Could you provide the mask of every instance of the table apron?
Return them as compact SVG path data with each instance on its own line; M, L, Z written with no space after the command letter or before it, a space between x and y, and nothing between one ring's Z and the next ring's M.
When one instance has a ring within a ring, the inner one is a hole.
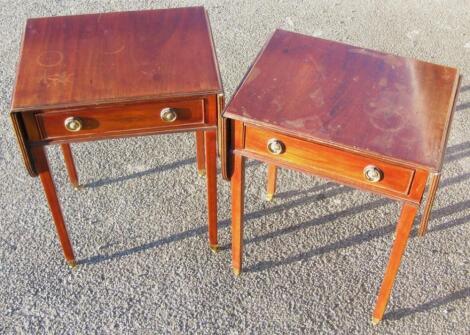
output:
M132 137L147 136L162 134L180 133L184 132L207 131L211 131L217 130L217 126L211 126L203 124L197 128L193 125L189 126L182 126L177 128L165 129L161 128L155 129L149 129L126 131L117 131L100 134L85 135L81 137L60 138L47 140L30 141L28 144L32 147L37 146L52 145L56 144L73 143L87 142L101 140L124 138Z
M231 151L234 154L243 156L247 158L258 160L269 164L273 164L280 167L294 170L312 175L321 177L334 182L362 190L385 196L391 199L403 201L416 204L421 204L422 197L427 180L428 172L423 170L417 170L413 179L409 194L403 194L385 189L381 189L374 187L369 187L365 184L355 182L352 180L343 176L339 175L328 174L321 170L316 170L314 167L308 168L298 165L284 162L259 155L243 149L235 149Z

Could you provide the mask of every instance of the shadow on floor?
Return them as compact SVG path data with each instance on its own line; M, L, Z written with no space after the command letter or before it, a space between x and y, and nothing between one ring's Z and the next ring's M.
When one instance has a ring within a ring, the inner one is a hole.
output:
M470 287L465 288L449 294L443 297L438 298L412 308L404 308L393 311L387 314L385 320L397 320L407 316L422 312L425 312L453 302L459 300L465 299L470 297Z
M83 187L92 188L100 187L102 186L125 181L132 179L138 178L152 174L159 173L164 171L176 169L189 164L194 164L197 160L194 158L189 158L183 160L164 165L161 165L154 168L139 172L136 172L128 175L112 178L106 178L91 182L87 184L83 185Z
M470 85L464 85L466 86L462 86L460 89L460 93L462 93L470 90Z
M264 209L245 214L245 222L293 208L315 201L322 200L342 194L352 192L351 188L338 186L333 183L325 183L306 190L279 192L275 197L284 201ZM255 265L245 271L258 271L272 267L290 263L324 253L356 245L393 232L396 225L392 224L353 236L326 246L324 246L279 262L267 262ZM284 228L244 241L245 244L259 242L332 221L349 216L356 215L363 211L379 208L387 204L392 200L381 199L369 203L350 208L302 223L298 225ZM93 264L126 256L162 246L174 242L200 235L206 234L207 226L201 226L142 245L108 255L97 255L81 260L80 264ZM88 184L89 187L95 187L127 180L195 163L195 158L189 158L184 160L156 167L152 169L116 178L103 179ZM447 161L457 160L470 155L470 141L448 147L445 159ZM470 207L469 200L432 211L432 218L441 217L455 213ZM470 173L463 174L442 180L440 189L463 182L470 179ZM466 223L469 217L463 217L435 227L431 227L430 232L438 231ZM223 229L229 226L230 218L218 222L219 229ZM249 160L246 166L259 165L257 161ZM229 246L221 246L221 250L229 249ZM416 236L416 231L412 231L412 237ZM298 196L298 199L288 200Z
M292 192L281 192L282 198L287 198L301 194L301 198L286 201L280 204L245 214L245 222L303 205L317 200L322 200L353 191L349 188L337 186L332 183L326 183L298 193ZM272 267L290 263L324 253L356 245L393 232L395 228L395 223L365 232L294 257L294 259L286 259L280 262L269 262L255 265L245 271L258 271ZM387 204L393 200L380 199L375 201L332 213L297 225L284 228L243 241L246 244L259 242L325 223L356 214L364 211L378 208ZM123 257L153 249L170 243L206 234L207 226L201 226L122 251L111 254L97 255L81 260L79 264L93 264ZM447 216L467 209L470 205L470 200L455 204L433 211L431 219ZM464 224L469 220L468 216L433 227L431 222L429 232L435 232ZM470 179L470 173L444 179L441 183L441 189ZM230 223L230 219L220 220L218 225L219 229L226 229ZM228 250L230 245L221 246L220 250ZM417 232L413 231L411 236L415 236Z
M132 173L128 175L118 177L110 178L106 178L98 180L82 185L82 187L90 188L94 188L121 182L142 177L150 175L159 173L164 171L176 169L187 165L196 163L196 158L192 157L184 160L173 162L169 164L157 166L153 168L143 171ZM251 160L246 163L246 167L255 166L261 164L260 162ZM216 174L220 174L220 169L218 169Z
M377 238L392 234L395 230L396 225L395 223L384 226L363 232L335 242L277 261L263 261L253 265L244 269L244 272L255 272L264 271L275 267L282 266L306 260L316 256L346 248L370 241ZM245 244L253 242L257 242L302 229L329 222L338 218L356 214L364 210L369 210L383 206L389 202L389 200L381 199L368 204L348 209L343 211L305 222L295 226L282 229L262 236L256 237L251 240L246 241ZM450 206L439 209L433 212L433 218L442 218L461 211L466 211L470 206L470 199ZM428 230L428 234L464 224L470 222L470 214L461 218L452 220L439 225L435 226ZM417 230L415 227L411 234L412 238L416 237Z
M455 107L455 112L465 110L470 108L470 102L463 102L459 104ZM460 94L470 90L470 85L465 85L467 86L462 86L460 89Z
M464 158L470 156L470 141L466 141L468 142L461 143L447 148L444 161L446 162L450 162Z

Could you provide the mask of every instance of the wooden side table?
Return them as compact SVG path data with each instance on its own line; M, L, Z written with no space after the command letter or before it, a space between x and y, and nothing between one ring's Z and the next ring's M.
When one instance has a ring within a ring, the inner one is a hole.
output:
M115 138L187 131L195 131L197 143L197 166L200 174L207 173L209 243L213 251L217 248L216 142L218 117L223 105L223 92L207 14L203 7L184 8L29 19L26 25L12 103L11 116L24 160L30 175L40 177L49 204L66 260L73 267L76 263L71 243L69 239L44 148L47 144L60 144L72 185L78 187L78 179L69 143Z
M456 69L351 46L281 30L277 30L263 48L224 112L224 176L231 179L232 205L232 261L234 273L239 274L242 268L244 169L245 156L270 163L268 175L268 199L275 191L276 166L295 169L330 179L340 183L380 194L399 201L403 204L389 260L373 314L373 322L377 323L383 316L416 213L420 205L428 178L431 183L420 229L421 236L425 233L432 204L438 185L453 110L459 86L459 75Z

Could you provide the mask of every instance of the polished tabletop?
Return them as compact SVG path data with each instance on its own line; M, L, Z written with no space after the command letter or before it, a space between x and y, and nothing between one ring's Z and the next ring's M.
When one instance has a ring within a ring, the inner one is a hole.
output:
M459 79L458 69L388 54L277 29L260 53L224 112L224 117L240 120L315 141L345 148L355 151L384 156L400 162L412 163L435 170L440 170Z
M108 13L29 19L26 25L12 107L14 111L55 107L93 104L97 103L168 97L186 94L208 94L222 91L207 15L203 7Z

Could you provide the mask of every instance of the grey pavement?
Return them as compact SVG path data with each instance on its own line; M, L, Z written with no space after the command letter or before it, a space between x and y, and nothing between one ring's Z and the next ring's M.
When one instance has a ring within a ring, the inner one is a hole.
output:
M80 265L73 271L65 265L39 179L30 178L23 167L8 114L21 33L27 17L170 7L201 4L193 1L122 1L0 0L0 104L2 113L0 127L0 334L470 334L470 5L468 1L203 1L209 13L226 94L230 98L249 65L271 32L277 27L373 49L458 67L465 76L451 132L440 191L437 196L428 234L423 240L413 233L383 322L374 328L369 321L388 256L399 208L396 202L291 171L281 170L279 178L279 194L273 203L264 202L265 165L250 161L247 172L245 248L246 272L238 279L232 275L230 263L230 186L219 177L219 211L221 251L215 255L208 249L206 231L205 179L197 176L195 162L195 143L193 134L167 135L78 144L73 146L80 178L85 188L77 193L69 186L59 149L53 146L48 150L68 227Z

